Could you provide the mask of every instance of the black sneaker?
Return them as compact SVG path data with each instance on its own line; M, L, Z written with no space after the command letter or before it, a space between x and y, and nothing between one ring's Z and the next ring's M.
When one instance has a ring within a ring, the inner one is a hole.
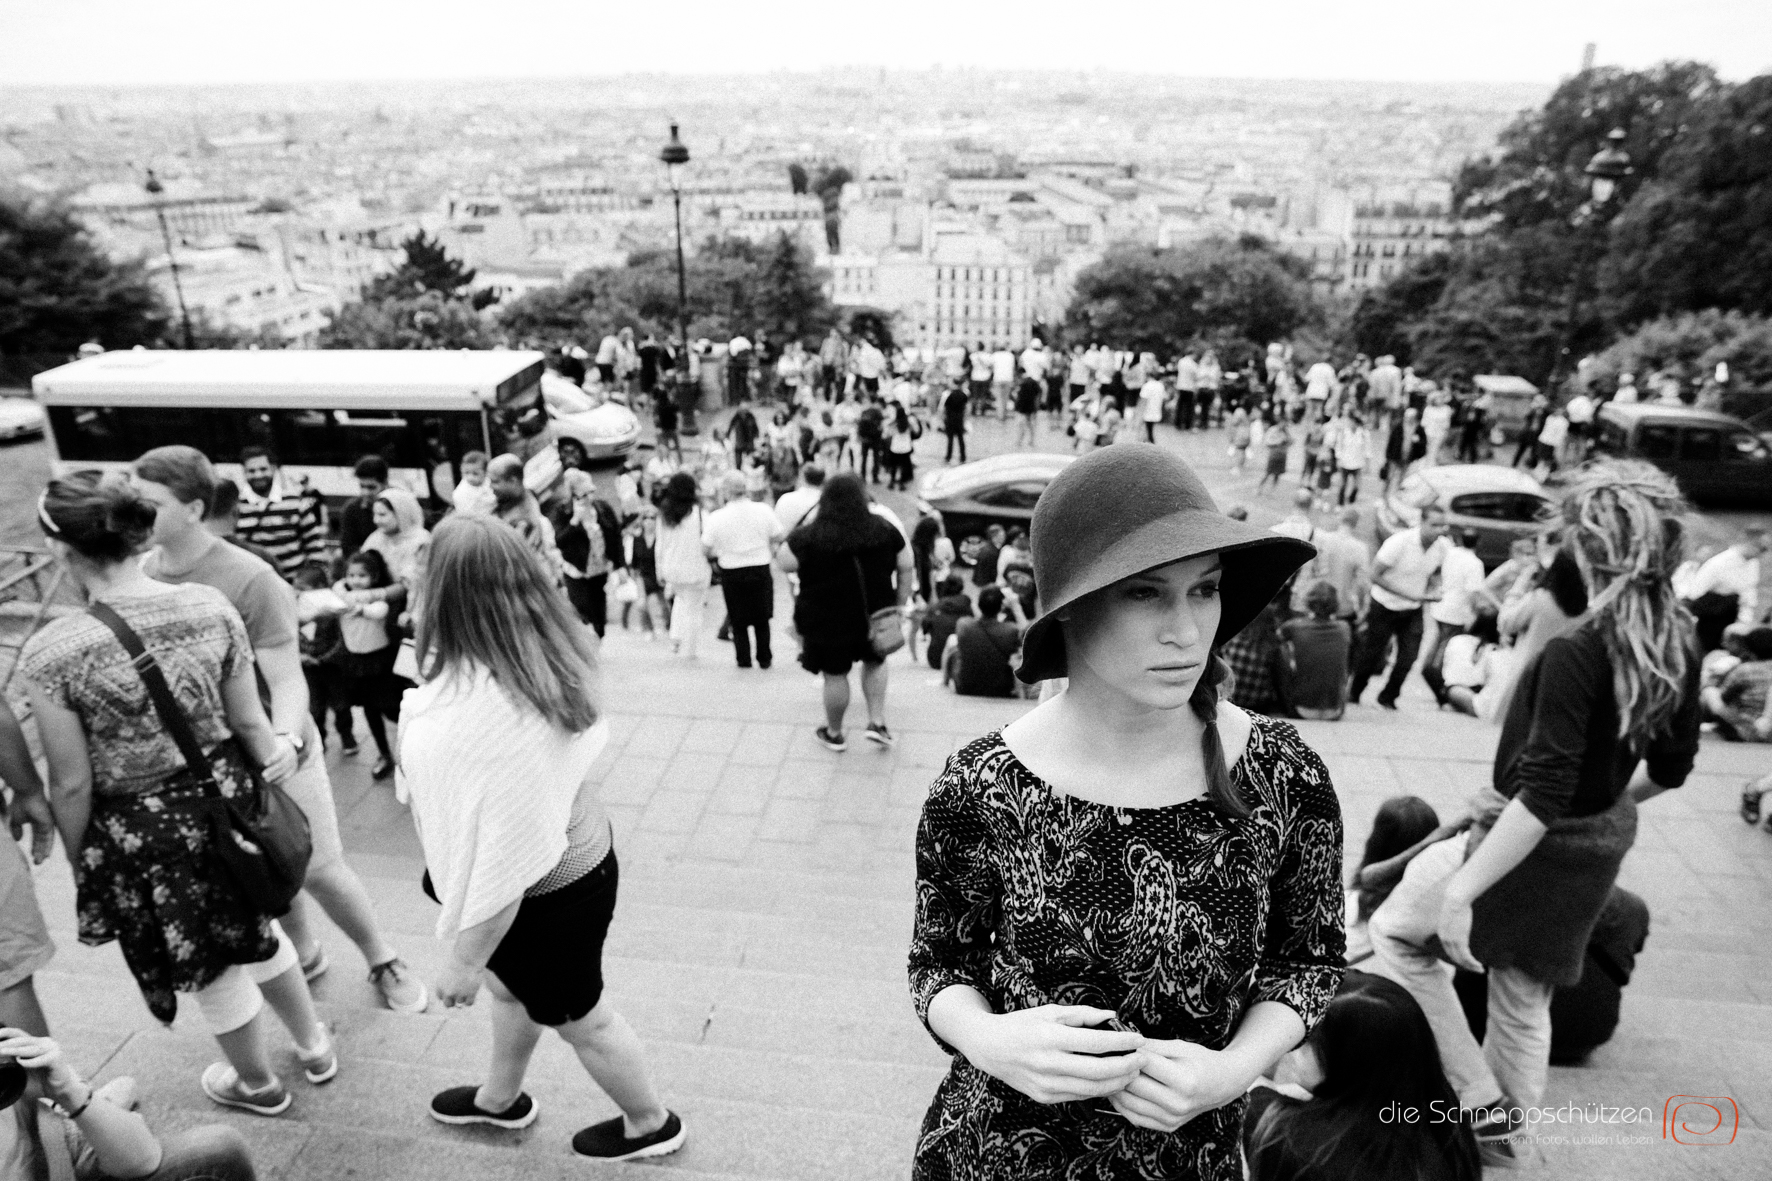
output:
M483 1124L508 1129L524 1128L534 1122L538 1114L538 1106L527 1093L521 1093L505 1111L498 1113L487 1112L477 1107L475 1100L478 1086L469 1085L450 1088L438 1093L430 1103L431 1117L441 1123L453 1125Z
M841 734L833 733L826 727L821 726L815 730L815 737L828 749L839 752L846 751L847 746L846 738Z
M583 1129L572 1138L572 1148L577 1155L611 1161L631 1160L666 1155L679 1150L685 1142L685 1133L680 1117L668 1111L665 1122L651 1134L631 1139L624 1136L622 1116Z
M865 737L883 747L890 748L896 740L885 724L870 724L865 730Z

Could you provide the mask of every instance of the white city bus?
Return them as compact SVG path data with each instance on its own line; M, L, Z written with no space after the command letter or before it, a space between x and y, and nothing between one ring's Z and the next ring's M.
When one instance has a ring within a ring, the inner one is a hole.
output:
M98 354L33 377L33 392L48 414L48 435L58 469L125 466L149 448L179 442L208 454L223 475L238 478L241 449L254 445L266 447L289 474L333 501L357 494L353 466L364 455L379 454L389 462L392 482L440 508L448 501L464 452L527 452L520 441L545 429L549 417L541 392L542 354L518 351L135 350Z

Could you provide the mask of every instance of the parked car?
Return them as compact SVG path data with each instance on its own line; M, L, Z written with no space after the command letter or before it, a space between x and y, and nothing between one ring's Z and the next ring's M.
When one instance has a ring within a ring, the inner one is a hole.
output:
M1473 529L1479 534L1476 552L1490 571L1507 559L1514 539L1536 534L1555 505L1535 478L1515 469L1484 464L1461 464L1418 468L1379 500L1375 512L1377 533L1381 542L1394 533L1418 525L1422 508L1437 504L1447 510L1449 526L1455 530Z
M0 440L6 441L41 436L45 429L45 412L39 404L28 397L0 397Z
M921 483L919 509L939 515L960 559L970 566L983 543L985 530L990 524L1028 528L1038 499L1049 483L1076 457L1062 454L1018 453L993 457L929 473Z
M1597 413L1595 451L1607 455L1643 459L1671 474L1687 498L1697 504L1772 505L1772 432L1758 434L1744 421L1721 413L1659 403L1607 404Z

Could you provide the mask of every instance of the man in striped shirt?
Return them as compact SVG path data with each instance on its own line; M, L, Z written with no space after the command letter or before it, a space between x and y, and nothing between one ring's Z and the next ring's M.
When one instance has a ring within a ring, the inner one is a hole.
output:
M241 539L263 548L273 556L277 568L286 580L307 561L325 559L326 540L318 499L304 492L286 490L278 468L268 450L254 445L243 450L241 459L247 487L242 492L238 503L236 533Z

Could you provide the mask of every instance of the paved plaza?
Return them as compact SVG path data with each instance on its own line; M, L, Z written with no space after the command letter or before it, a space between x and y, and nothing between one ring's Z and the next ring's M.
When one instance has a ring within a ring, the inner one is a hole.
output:
M916 1128L946 1063L912 1014L905 979L918 811L932 777L955 747L1016 717L1027 703L955 698L932 683L934 672L901 653L893 658L889 719L900 740L890 753L859 742L837 755L814 742L820 686L787 658L795 644L777 619L781 660L773 671L738 671L711 632L693 666L617 627L604 647L605 698L614 736L600 766L622 866L621 898L605 957L610 996L643 1037L667 1103L684 1116L690 1139L681 1154L643 1165L603 1167L570 1156L570 1133L615 1112L557 1038L543 1041L528 1084L542 1111L523 1133L445 1128L427 1118L426 1101L439 1088L478 1079L490 1036L485 1001L469 1012L400 1016L378 1009L361 958L337 930L322 923L333 968L315 987L323 1016L337 1029L343 1070L323 1088L299 1081L291 1051L279 1051L297 1100L274 1121L218 1110L198 1090L198 1073L219 1055L191 1005L170 1032L155 1027L115 947L82 948L74 937L72 883L59 853L36 877L60 953L37 981L54 1029L80 1068L101 1079L134 1074L156 1128L225 1120L248 1136L263 1176L289 1181L638 1177L828 1180L905 1178ZM1654 922L1614 1039L1580 1069L1554 1068L1547 1100L1652 1109L1650 1124L1575 1130L1645 1137L1644 1144L1546 1145L1544 1176L1599 1179L1760 1178L1772 1156L1772 837L1743 825L1734 813L1740 781L1772 763L1771 749L1707 741L1688 786L1648 804L1621 882L1647 899ZM1473 719L1437 712L1417 679L1395 713L1356 707L1343 722L1300 724L1331 770L1355 850L1385 797L1413 792L1447 814L1490 775L1496 731ZM348 761L329 751L347 850L405 958L429 978L444 954L432 933L437 908L420 893L420 846L390 783L371 783L368 753ZM1661 1138L1662 1107L1674 1095L1729 1096L1740 1108L1740 1133L1729 1147L1683 1147Z

